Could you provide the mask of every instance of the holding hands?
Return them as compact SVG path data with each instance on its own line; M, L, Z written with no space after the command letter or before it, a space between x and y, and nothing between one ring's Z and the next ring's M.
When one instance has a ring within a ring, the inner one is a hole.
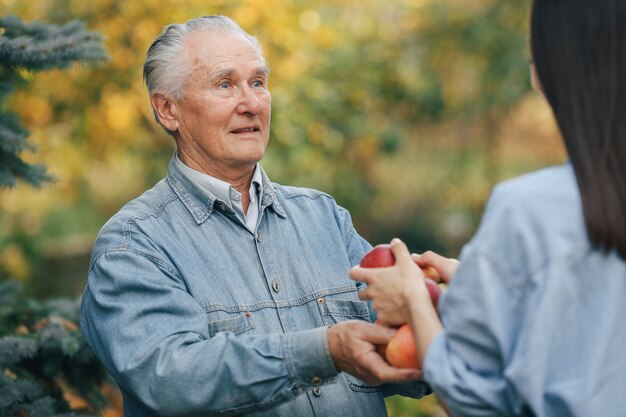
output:
M371 384L416 380L421 374L419 368L430 342L442 328L436 309L439 292L438 282L449 283L458 265L458 261L428 251L422 255L410 254L406 245L398 239L393 239L390 245L378 245L364 257L360 265L351 269L350 278L368 285L358 293L361 300L371 300L378 317L375 325L354 321L343 322L330 328L328 334L329 350L339 370L348 372ZM387 346L387 362L380 356L381 348ZM405 345L399 348L398 343Z
M431 280L448 283L458 266L458 260L446 258L429 251L422 255L410 254L406 245L398 239L393 239L390 248L395 264L381 258L378 262L363 262L351 270L350 278L368 284L359 294L359 299L372 301L372 306L378 316L378 323L385 326L397 327L408 323L413 331L416 346L417 362L421 363L430 343L442 328L436 309L439 288ZM375 267L379 265L387 267Z

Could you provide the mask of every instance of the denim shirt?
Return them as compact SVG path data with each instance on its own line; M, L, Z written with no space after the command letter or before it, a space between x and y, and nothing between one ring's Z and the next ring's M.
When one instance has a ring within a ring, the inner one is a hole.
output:
M226 204L187 178L171 161L166 178L123 208L104 225L95 243L81 309L81 329L98 357L118 383L124 398L125 417L241 415L270 416L386 416L382 386L370 386L350 375L337 372L327 347L327 327L348 319L372 321L368 305L358 299L356 284L347 277L349 271L371 247L352 227L350 215L328 195L318 191L272 184L262 171L261 211L257 231L253 234ZM407 393L417 398L425 394L426 385L417 383Z
M439 305L445 330L438 335L428 349L424 363L425 378L455 416L532 416L551 417L626 416L626 289L626 261L614 251L606 252L592 248L588 240L580 196L572 167L568 164L541 170L500 184L494 190L477 234L462 251L460 265Z

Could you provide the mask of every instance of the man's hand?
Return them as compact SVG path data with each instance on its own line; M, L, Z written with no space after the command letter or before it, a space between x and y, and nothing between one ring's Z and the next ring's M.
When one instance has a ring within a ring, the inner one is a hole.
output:
M386 382L403 382L420 379L421 371L413 369L400 369L392 367L382 358L376 350L378 345L386 345L397 330L390 328L357 320L350 320L338 324L328 329L328 342L331 355L338 370L347 372L357 377L371 385L376 385Z

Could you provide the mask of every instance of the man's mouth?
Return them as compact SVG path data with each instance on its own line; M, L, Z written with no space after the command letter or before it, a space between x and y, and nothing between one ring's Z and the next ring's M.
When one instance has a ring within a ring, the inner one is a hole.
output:
M231 133L236 133L234 134L243 133L247 133L256 132L260 131L260 128L256 126L248 126L250 127L245 127L236 129L231 131Z

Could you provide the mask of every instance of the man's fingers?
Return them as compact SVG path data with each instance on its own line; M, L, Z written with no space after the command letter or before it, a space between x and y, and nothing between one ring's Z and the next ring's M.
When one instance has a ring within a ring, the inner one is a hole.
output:
M367 368L372 370L375 379L381 382L404 382L412 380L418 380L421 376L421 371L416 369L405 369L396 368L388 364L380 355L374 353L368 357L368 361Z
M388 343L390 339L394 336L397 330L385 326L381 324L374 324L372 325L368 325L367 330L367 340L372 343L378 345L384 344Z
M377 320L376 323L370 323L359 320L352 320L342 323L350 323L349 332L357 338L370 344L377 345L386 344L395 334L397 330L392 328L386 327Z
M379 379L383 382L405 382L415 380L419 380L422 374L421 371L414 369L410 369L402 368L404 369L395 368L387 365L380 368Z

